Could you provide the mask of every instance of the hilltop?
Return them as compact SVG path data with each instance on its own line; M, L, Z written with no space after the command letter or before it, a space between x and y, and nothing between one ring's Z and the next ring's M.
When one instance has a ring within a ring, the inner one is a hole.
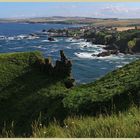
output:
M140 87L140 72L139 74L140 66L140 59L117 70L113 71L102 78L92 83L81 85L74 86L73 81L75 80L71 78L71 63L66 57L61 50L60 56L61 55L60 60L57 60L54 66L51 63L50 58L44 58L40 52L8 53L10 54L0 54L0 125L4 127L7 130L11 129L16 137L27 136L31 136L32 132L32 123L40 117L40 122L46 126L52 121L57 120L63 127L64 121L68 116L82 116L80 115L98 116L99 114L110 115L114 112L117 113L121 111L127 111L132 105L139 105L140 101L139 95ZM3 128L1 134L3 137Z

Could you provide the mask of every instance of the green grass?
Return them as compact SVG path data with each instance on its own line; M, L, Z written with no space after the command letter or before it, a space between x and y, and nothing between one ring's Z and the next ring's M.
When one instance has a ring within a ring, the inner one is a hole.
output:
M43 137L43 138L47 137L64 138L68 137L69 138L96 138L123 138L139 138L140 136L140 109L136 108L137 107L132 107L132 108L127 111L128 112L120 113L117 115L114 114L110 116L104 116L100 115L99 117L79 117L69 118L64 121L66 125L62 126L56 122L49 124L49 126L47 127L41 125L39 126L38 124L38 126L34 124L33 127L33 133L32 137L40 138Z
M95 114L100 112L111 111L113 107L113 105L116 109L121 110L126 109L133 103L139 104L140 102L140 75L139 70L140 72L140 60L138 60L134 62L125 66L124 67L107 74L107 75L100 79L92 83L86 84L87 85L82 85L72 88L74 89L69 90L69 94L67 94L68 96L63 100L65 107L66 107L72 112L79 114L79 113L86 114Z
M32 124L32 134L27 137L36 138L139 138L140 136L140 110L137 106L133 106L127 111L122 113L109 115L101 115L97 117L85 116L77 117L79 116L72 117L68 117L68 118L64 120L64 124L63 125L58 122L55 120L47 125L41 123L41 117L36 121ZM11 137L16 137L16 136L13 130L12 123L10 129L6 129L6 127L4 127L1 134L0 133L0 137L6 137L4 138Z
M34 67L34 64L36 60L40 59L44 59L42 55L38 52L31 52L27 53L22 53L4 54L0 55L0 125L3 126L5 121L9 126L13 120L14 121L15 127L15 131L19 134L23 133L25 130L29 132L31 128L29 128L30 123L35 119L37 118L40 112L44 112L45 119L50 120L54 117L57 117L62 118L64 117L57 113L57 110L59 110L59 108L63 108L61 101L62 100L64 95L62 91L66 89L64 85L63 79L59 79L52 77L52 78L47 76L47 73L43 73L39 71L39 68ZM64 114L63 112L62 115Z
M44 58L40 52L27 52L25 53L19 53L1 54L0 57L0 127L0 133L1 137L11 137L9 136L22 137L24 136L29 137L32 133L32 129L31 124L41 115L40 123L46 126L50 123L55 119L57 123L60 123L60 126L55 124L51 124L47 129L53 127L58 131L56 136L71 137L79 137L82 132L81 137L85 134L81 131L78 132L72 128L77 134L72 134L62 133L64 121L73 120L72 118L66 120L67 117L78 116L90 116L111 115L113 111L113 113L119 114L120 111L127 111L133 104L138 105L140 104L140 63L140 59L124 67L107 74L107 75L100 79L94 82L88 84L76 86L70 89L66 89L64 82L67 79L50 76L46 73L41 71L35 64L36 61L44 61ZM93 117L82 117L81 122L84 121L86 124L86 120L90 122L94 122ZM50 133L55 137L55 134L50 129ZM79 118L75 118L76 122L80 121ZM101 136L96 133L95 137ZM84 136L87 136L88 131ZM108 116L106 119L111 117ZM94 136L93 134L90 136Z
M42 57L43 60L43 58L39 52L32 53L33 52L29 53L15 53L1 54L0 57L0 87L1 89L8 85L11 81L17 77L19 77L19 76L24 74L25 73L30 70L31 66L35 61L41 57Z

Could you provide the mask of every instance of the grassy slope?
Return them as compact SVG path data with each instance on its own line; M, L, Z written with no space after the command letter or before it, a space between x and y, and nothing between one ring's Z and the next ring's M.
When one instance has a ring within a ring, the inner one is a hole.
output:
M140 59L136 61L127 65L124 67L107 74L107 75L93 83L82 85L75 87L71 90L70 90L68 95L63 101L65 106L71 110L71 112L76 112L84 114L86 113L91 114L93 114L100 111L106 111L106 109L112 110L112 106L110 105L114 104L117 109L119 110L128 108L132 103L133 102L139 104L140 102Z
M48 127L42 126L40 126L36 124L33 125L33 132L32 137L41 138L42 137L51 138L49 137L58 138L139 138L140 136L140 109L135 107L131 107L127 112L119 113L118 115L114 114L110 116L104 116L100 115L99 117L76 117L72 118L70 117L65 120L65 125L62 127L58 122L50 123Z
M138 103L140 98L139 99L140 80L140 60L136 61L107 75L99 80L93 83L78 86L71 89L67 90L64 85L64 79L59 79L52 77L48 77L47 73L43 73L39 71L39 69L33 66L34 62L39 59L44 59L39 52L30 52L28 53L24 53L2 54L0 56L0 125L2 126L4 121L11 124L11 121L14 121L15 131L16 129L16 135L22 132L29 132L31 128L29 127L32 121L38 118L40 111L42 114L42 121L45 123L55 118L63 120L67 115L72 113L77 114L95 114L98 112L103 112L107 111L106 109L112 110L112 104L114 104L118 110L126 109L131 105L133 101Z
M50 116L46 116L50 119L49 117L56 116L58 115L56 111L58 107L62 106L61 105L59 100L62 100L62 95L58 96L60 91L65 89L64 85L61 81L61 80L48 77L46 73L41 73L38 69L33 67L34 62L40 58L43 59L43 58L40 53L36 52L34 52L29 53L24 53L4 54L0 55L0 120L1 126L5 120L6 123L14 121L16 126L24 129L24 126L28 125L30 121L32 121L36 118L37 118L40 112L49 112ZM53 114L55 111L55 115Z

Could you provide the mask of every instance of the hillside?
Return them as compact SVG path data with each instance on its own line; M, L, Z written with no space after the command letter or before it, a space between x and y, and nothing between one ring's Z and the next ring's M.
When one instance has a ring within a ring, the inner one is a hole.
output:
M66 76L62 76L63 70L67 70L69 63L66 65L65 69L60 69L64 66L58 60L54 69L55 74L58 71L61 76L56 75L50 75L48 69L42 71L42 68L47 67L46 63L50 64L48 59L43 58L40 52L27 52L23 53L0 54L0 125L6 129L6 130L13 129L15 136L30 136L32 132L31 124L41 116L40 122L46 125L55 119L63 125L63 120L69 116L78 115L84 115L97 116L101 113L110 114L113 112L123 111L128 109L132 104L139 105L140 101L140 80L139 82L140 76L140 59L119 69L107 74L107 75L93 83L90 83L85 85L75 86L71 88L66 88L66 80L68 84L69 82L68 78L69 76L66 72Z
M38 52L31 52L27 53L21 53L5 54L1 54L0 57L0 125L3 126L6 121L7 125L11 125L11 122L14 121L14 124L16 128L17 133L22 133L19 131L24 131L25 127L27 132L28 125L35 119L38 118L39 115L41 111L45 113L45 116L49 111L49 116L46 117L49 121L53 115L57 118L61 114L57 114L58 109L61 105L62 106L60 101L62 100L63 94L60 94L65 88L64 82L63 82L59 79L49 77L46 72L40 72L40 70L36 67L34 65L35 62L41 59L42 59L43 62L44 57Z
M103 112L108 114L114 108L115 111L125 110L133 104L140 104L140 72L140 60L138 60L134 62L123 67L113 71L109 73L102 78L98 80L93 83L91 83L84 85L77 86L70 90L68 95L64 100L64 105L71 110L71 112L77 113L88 114L92 114L103 113Z

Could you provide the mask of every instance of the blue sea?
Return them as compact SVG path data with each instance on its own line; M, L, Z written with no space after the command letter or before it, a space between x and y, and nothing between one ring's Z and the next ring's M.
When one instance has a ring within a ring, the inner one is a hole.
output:
M75 78L77 83L88 83L96 80L113 70L121 67L139 58L140 58L140 55L129 55L119 54L118 56L114 55L109 56L105 57L99 57L93 56L98 53L104 51L102 45L95 45L85 41L86 40L78 39L80 40L75 40L71 38L64 38L60 37L51 42L47 40L47 35L40 36L38 37L33 37L29 35L32 33L40 34L43 29L47 29L46 30L54 28L59 29L71 27L75 28L76 27L80 25L53 24L44 24L40 23L36 24L18 23L0 23L0 53L15 52L35 51L36 50L41 51L45 57L51 56L53 60L54 63L56 61L55 60L60 58L59 55L59 50L63 49L65 53L68 58L72 60L73 65L72 70L73 77Z

